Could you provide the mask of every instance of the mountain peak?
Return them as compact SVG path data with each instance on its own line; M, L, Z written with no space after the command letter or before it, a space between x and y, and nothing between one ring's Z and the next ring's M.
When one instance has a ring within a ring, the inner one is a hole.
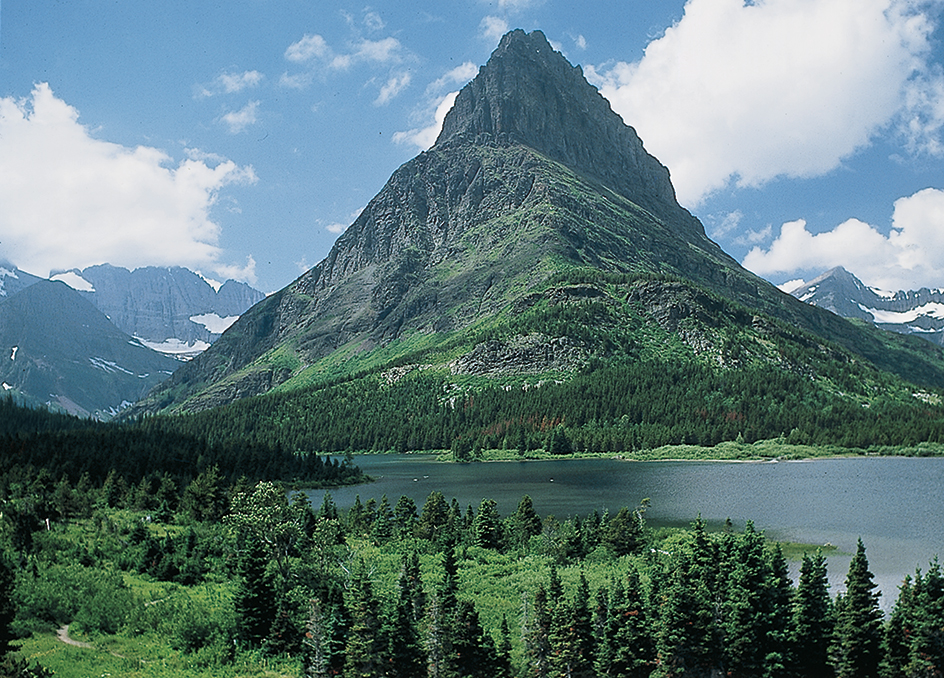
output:
M609 102L586 80L580 67L571 65L563 55L555 50L540 31L528 33L517 29L506 34L478 75L460 91L452 108L445 119L436 147L460 140L525 145L599 182L673 223L684 221L691 228L688 216L678 206L667 168L645 150L639 136L611 108Z

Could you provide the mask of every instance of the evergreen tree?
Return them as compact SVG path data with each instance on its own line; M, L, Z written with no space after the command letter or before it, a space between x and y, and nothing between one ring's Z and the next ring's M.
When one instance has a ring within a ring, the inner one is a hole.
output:
M662 574L654 603L660 609L655 631L659 676L678 676L707 677L719 669L721 661L721 637L716 611L718 604L714 593L717 589L717 570L716 551L705 533L703 521L699 518L694 525L690 551L671 556L666 564L669 570Z
M825 556L818 551L814 556L804 555L801 566L799 580L793 607L792 662L794 675L810 678L833 678L833 669L829 662L829 648L833 631L833 621L831 604L828 592L829 587Z
M268 562L267 551L261 539L252 534L246 534L239 564L239 578L234 598L238 634L243 644L249 647L260 647L268 635L274 621L275 603L275 593L266 571Z
M382 545L388 542L393 536L394 527L393 520L393 514L390 508L386 494L384 494L377 509L376 515L371 532L371 536L374 543L378 545Z
M626 586L620 580L615 583L609 605L609 614L603 637L609 648L609 663L598 663L598 675L616 678L643 678L650 675L655 665L655 649L653 645L647 612L638 572L632 567L627 575Z
M363 561L358 561L353 570L351 584L351 600L350 604L351 624L345 648L344 678L375 678L382 675L385 662L384 654L387 648L381 633L380 622L377 612L377 602L373 594L371 583Z
M440 491L433 491L427 498L418 521L416 532L417 537L439 543L443 543L444 539L448 532L449 516L449 505Z
M410 555L402 557L401 574L410 599L412 616L412 621L415 625L419 623L424 614L426 605L426 597L423 586L418 553L414 550Z
M551 666L556 674L572 678L593 677L594 644L592 616L589 604L589 593L587 581L583 573L581 573L573 600L568 603L556 605L552 619L551 642Z
M413 589L416 583L412 582L405 566L401 571L397 585L395 605L388 618L386 634L387 645L384 675L390 678L413 678L422 674L427 664L414 615L414 596Z
M859 538L856 553L852 559L846 579L846 592L837 604L836 633L834 648L836 675L840 678L872 678L877 676L880 657L882 613L878 603L879 594L873 590L877 587L869 570L864 544Z
M534 596L532 606L529 614L526 606L522 623L523 635L525 664L522 671L523 678L547 678L550 674L550 665L551 649L550 645L551 621L551 611L546 591L543 585L539 584Z
M459 602L453 631L451 663L453 673L461 678L495 678L499 668L498 656L493 639L485 633L474 605L471 601L464 600Z
M614 518L609 520L604 531L604 541L612 550L617 557L635 553L642 547L642 541L643 529L640 516L634 511L630 511L627 507L622 507Z
M475 516L472 524L475 545L487 549L498 550L502 548L504 540L501 519L497 510L497 503L490 499L483 499Z
M417 509L413 499L405 495L401 495L394 508L394 517L396 536L400 539L408 539L414 537L418 520Z
M512 526L511 529L516 544L520 546L526 546L531 537L541 534L543 527L542 522L540 517L534 509L532 500L529 495L524 495L520 501L516 511L513 515L510 520Z
M914 581L912 611L910 623L912 638L907 669L909 676L944 676L944 579L936 559L932 563L926 575L917 572Z
M879 669L879 675L883 678L899 678L907 675L906 670L909 660L913 634L914 590L911 577L906 576L899 590L899 595L886 627L882 647L882 658Z
M16 615L16 609L13 596L15 583L14 578L14 571L10 564L8 554L4 551L0 551L0 659L4 658L12 649L10 644L15 638L10 628Z

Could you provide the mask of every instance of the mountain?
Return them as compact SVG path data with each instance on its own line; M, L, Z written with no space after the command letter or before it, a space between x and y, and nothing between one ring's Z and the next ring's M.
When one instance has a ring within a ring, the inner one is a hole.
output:
M180 357L189 358L205 349L246 310L266 296L242 282L229 280L221 285L213 284L194 272L182 267L143 267L132 270L105 264L60 273L52 277L72 286L109 318L121 330L137 338L153 349Z
M867 286L842 267L836 267L790 292L794 296L802 301L831 311L845 318L855 318L866 321L886 330L918 336L939 345L944 344L944 289L932 289L925 288L915 291L888 292Z
M25 272L19 269L14 265L8 262L0 261L0 301L4 298L12 296L21 290L42 279Z
M576 67L550 46L542 33L509 32L473 81L459 93L434 146L399 168L318 265L244 314L210 349L180 369L130 412L208 413L192 426L243 426L239 435L279 436L287 444L329 449L431 448L464 437L525 426L524 437L567 423L575 435L591 426L625 446L645 441L732 438L740 427L754 435L786 433L829 405L838 414L855 394L854 413L882 393L912 404L914 388L900 379L936 388L944 387L944 353L925 342L854 325L830 312L804 304L744 269L706 236L702 224L677 203L668 173ZM792 415L749 415L748 393L775 409L800 397ZM659 407L659 431L638 419L637 407ZM620 412L610 408L629 392L641 398ZM625 385L624 390L589 396L609 383Z
M61 282L40 280L16 293L0 300L0 379L4 391L16 393L41 403L47 403L73 414L107 419L137 400L170 375L180 362L171 357L155 352L121 331L77 292Z

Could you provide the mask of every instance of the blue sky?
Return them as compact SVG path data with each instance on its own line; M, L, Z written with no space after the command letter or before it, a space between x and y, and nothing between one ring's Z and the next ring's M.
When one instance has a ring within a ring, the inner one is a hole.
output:
M871 285L890 289L944 286L944 0L631 0L577 3L554 0L336 3L295 0L160 1L122 0L0 0L0 257L38 275L105 262L126 267L184 265L217 279L235 276L267 292L281 288L320 260L395 169L431 143L452 94L470 80L509 28L540 29L572 63L579 64L654 155L670 168L680 201L704 222L708 235L749 268L778 284L810 277L841 264Z

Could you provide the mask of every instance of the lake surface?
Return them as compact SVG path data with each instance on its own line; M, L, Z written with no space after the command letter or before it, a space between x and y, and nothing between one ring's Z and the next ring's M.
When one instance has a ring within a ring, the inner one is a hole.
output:
M495 499L502 517L514 512L522 495L529 494L539 515L585 516L593 510L615 512L622 506L634 507L645 497L652 501L646 517L651 525L687 525L700 514L713 527L730 518L740 530L748 519L773 539L838 546L839 553L827 554L832 594L842 589L848 564L860 536L866 546L870 567L883 593L882 604L887 611L893 605L901 579L919 567L925 571L933 557L944 554L944 459L878 457L848 458L786 462L633 462L608 459L591 459L461 464L437 462L424 455L365 455L354 458L359 467L377 480L372 484L330 491L339 507L350 507L358 494L363 501L386 494L392 506L402 494L413 498L420 510L430 492L440 490L448 500L455 496L464 510L470 504L477 508L482 498ZM316 509L322 502L324 491L310 491L311 500Z

